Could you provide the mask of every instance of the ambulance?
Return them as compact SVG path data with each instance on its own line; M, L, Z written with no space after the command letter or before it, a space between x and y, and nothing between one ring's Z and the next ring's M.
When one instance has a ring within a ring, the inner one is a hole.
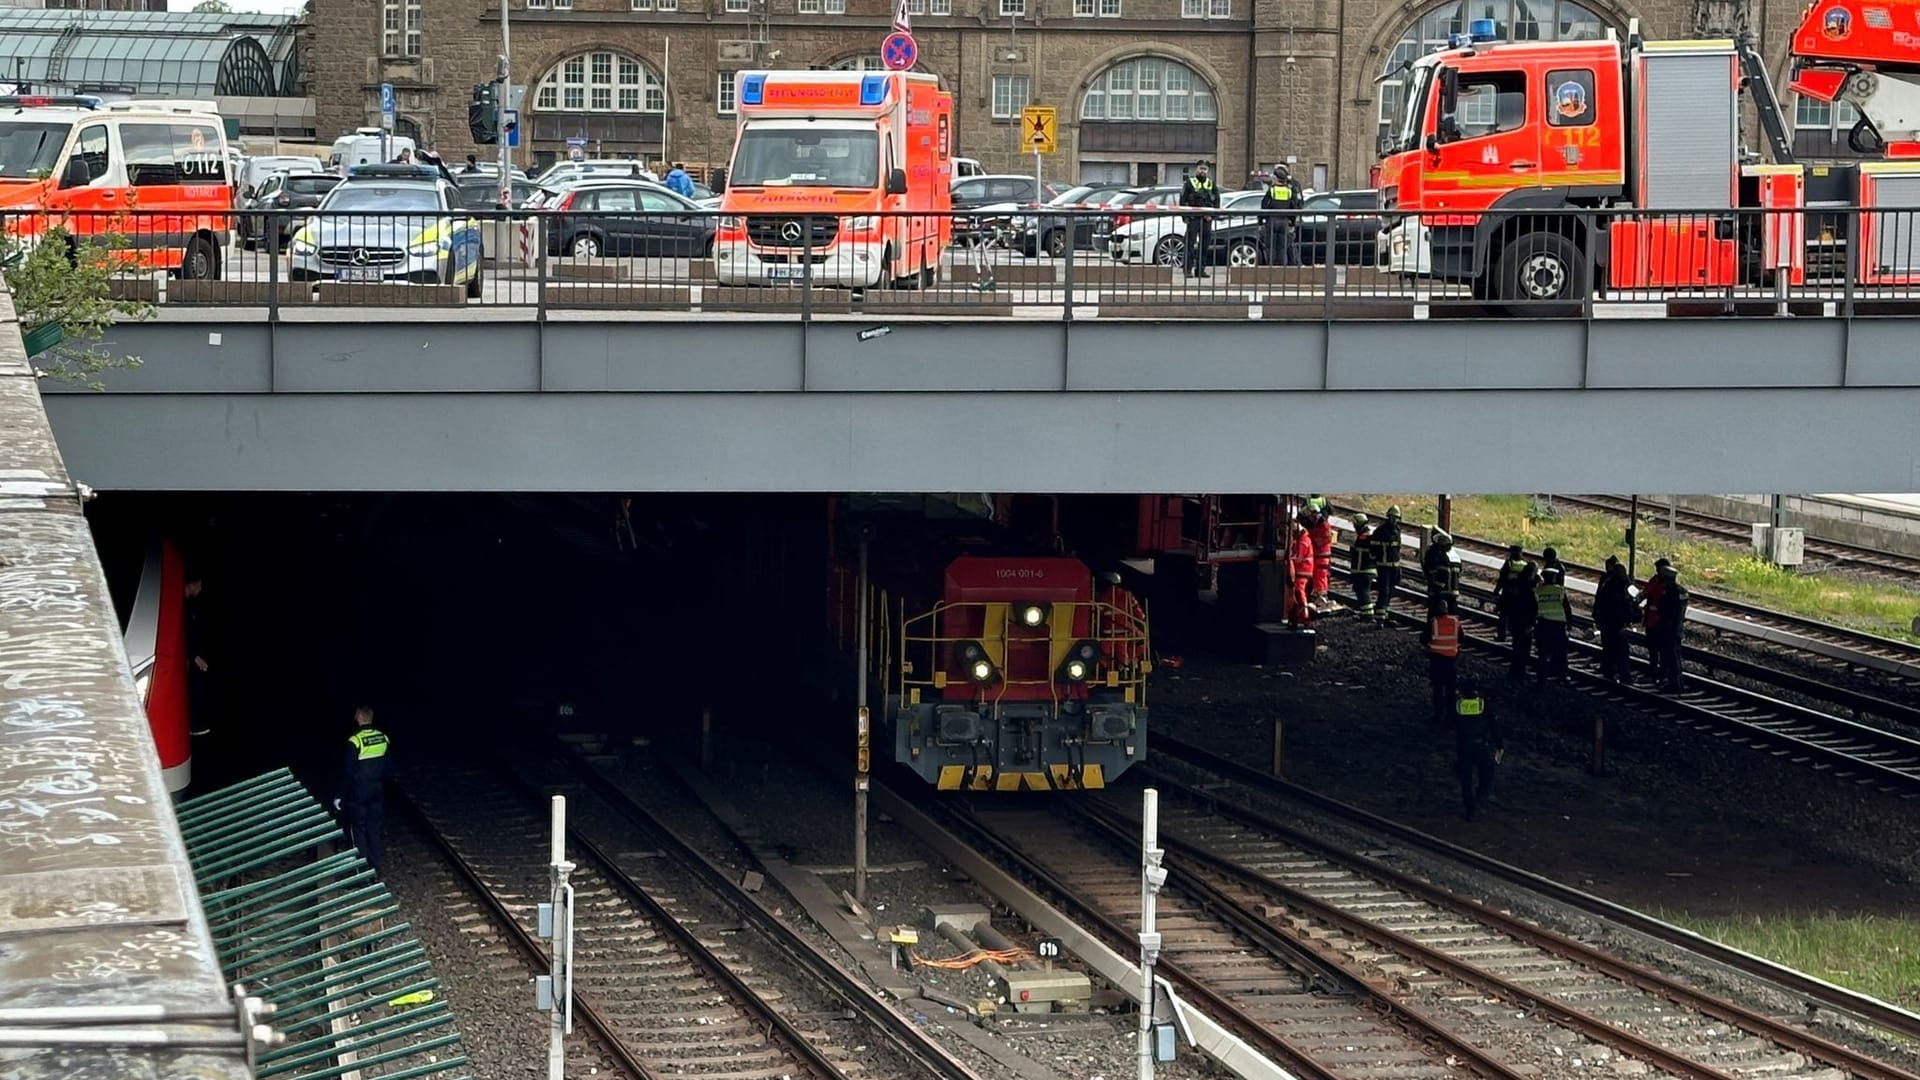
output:
M951 234L952 100L931 74L906 72L762 71L740 73L738 84L738 127L714 250L715 276L726 285L787 283L810 278L815 284L858 289L933 282Z
M36 245L50 228L60 227L76 238L117 234L129 242L125 262L192 278L219 278L222 252L230 237L232 198L224 120L205 102L129 101L104 106L94 97L0 96L0 220L13 243Z

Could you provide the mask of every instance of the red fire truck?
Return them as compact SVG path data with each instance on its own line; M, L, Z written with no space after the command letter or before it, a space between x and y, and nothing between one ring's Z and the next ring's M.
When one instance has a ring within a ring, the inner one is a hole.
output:
M1838 279L1851 259L1856 282L1869 285L1920 282L1920 251L1904 214L1879 214L1882 208L1920 206L1920 161L1891 155L1889 160L1811 167L1798 163L1767 73L1751 43L1722 40L1650 42L1630 28L1626 41L1495 42L1492 22L1476 22L1447 48L1407 64L1402 111L1381 146L1382 207L1408 214L1383 250L1403 250L1416 232L1425 236L1424 261L1439 278L1470 283L1475 298L1535 309L1581 298L1589 288L1679 290L1763 285L1782 275L1798 286L1811 274ZM1795 39L1797 91L1856 101L1890 152L1920 147L1911 141L1920 111L1895 108L1920 88L1875 74L1920 69L1920 27L1910 7L1895 9L1913 28L1860 48L1860 31L1891 19L1886 7L1858 7L1862 0L1819 0ZM1752 97L1771 162L1742 145L1741 96ZM1854 27L1851 51L1822 26ZM1824 52L1803 46L1808 24L1825 43Z

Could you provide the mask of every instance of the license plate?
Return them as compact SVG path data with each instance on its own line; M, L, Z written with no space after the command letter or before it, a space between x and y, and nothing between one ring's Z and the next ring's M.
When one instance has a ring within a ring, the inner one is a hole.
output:
M785 264L763 266L763 275L766 279L775 280L787 280L799 278L802 274L803 267Z
M336 280L351 282L378 282L384 280L384 269L379 267L350 267L338 270Z

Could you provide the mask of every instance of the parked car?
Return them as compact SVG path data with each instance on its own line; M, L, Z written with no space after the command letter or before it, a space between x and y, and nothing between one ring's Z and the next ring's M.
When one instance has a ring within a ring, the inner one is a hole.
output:
M468 209L487 210L497 209L496 203L499 186L497 176L484 173L455 173L455 182L463 202ZM541 189L523 176L515 176L510 179L514 209L524 207L532 196Z
M702 213L698 205L668 190L644 183L584 185L561 193L553 208L548 230L549 253L586 258L601 256L699 256L711 254L717 223L715 217Z
M1427 228L1415 217L1385 219L1383 229L1376 240L1376 266L1383 271L1407 277L1424 277L1432 274L1430 239Z
M1151 214L1135 217L1115 227L1108 237L1108 249L1113 258L1122 262L1152 261L1167 266L1183 265L1186 251L1186 217L1176 212ZM1220 201L1222 211L1258 210L1262 195L1257 190L1224 193ZM1215 240L1217 247L1221 228L1244 222L1242 218L1215 218ZM1163 202L1147 204L1177 208L1178 189L1173 189L1172 197Z
M236 232L244 249L252 250L262 240L272 235L275 250L284 251L296 218L319 206L324 196L343 180L338 174L317 171L269 174L260 184L252 197L243 201L235 221Z
M321 204L288 241L289 279L465 285L469 298L480 297L482 286L482 234L478 222L466 214L454 185L432 167L389 164L356 167L322 199Z
M1107 202L1095 239L1098 247L1119 261L1145 261L1156 257L1154 247L1145 243L1147 228L1133 229L1129 227L1139 223L1154 223L1177 219L1168 211L1177 204L1180 188L1169 186L1132 189L1118 194ZM1155 232L1154 237L1156 243L1165 233Z
M1058 194L1035 212L1015 217L1013 226L1018 246L1024 255L1037 256L1042 253L1058 258L1072 248L1087 248L1092 246L1098 218L1094 212L1111 193L1125 189L1125 184L1104 182L1078 185Z
M971 243L983 232L996 228L1011 228L1013 218L1022 210L1050 199L1070 186L1059 182L1042 182L1031 176L1012 174L994 174L972 177L954 182L951 188L952 208L957 211L976 211L966 215L955 215L953 237L955 243Z
M1371 188L1310 194L1303 203L1294 238L1294 263L1305 265L1372 265L1376 264L1382 222L1378 212L1378 193ZM1261 222L1255 221L1222 223L1215 228L1213 246L1227 265L1254 266L1273 257L1264 250Z
M261 186L275 173L315 174L328 171L318 156L290 155L262 155L243 158L242 170L237 174L239 193L243 200L256 196Z

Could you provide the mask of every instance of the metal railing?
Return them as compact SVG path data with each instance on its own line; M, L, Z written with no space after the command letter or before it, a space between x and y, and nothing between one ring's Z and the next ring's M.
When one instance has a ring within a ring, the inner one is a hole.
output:
M509 308L537 320L564 311L782 314L803 319L883 314L1044 319L1280 319L1782 315L1821 316L1920 312L1920 209L1557 210L1424 216L1400 212L1210 211L1202 215L1158 207L1135 210L1028 209L856 215L564 211L416 213L247 211L210 215L152 209L96 214L0 214L15 247L51 244L106 252L118 296L164 305L265 308L273 320L294 307Z

